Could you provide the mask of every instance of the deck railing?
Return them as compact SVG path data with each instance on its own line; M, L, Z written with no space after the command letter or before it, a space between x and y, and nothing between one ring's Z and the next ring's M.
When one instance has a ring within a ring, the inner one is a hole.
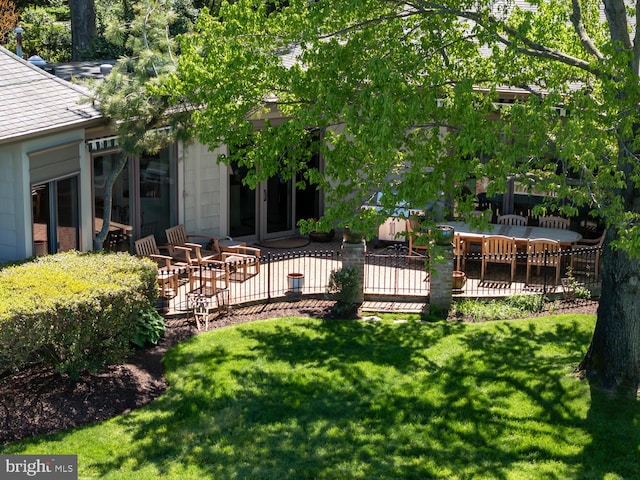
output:
M518 294L537 294L563 296L582 295L588 292L597 297L600 291L600 272L595 269L602 249L591 247L578 250L566 250L556 254L545 252L541 260L529 268L529 277L527 278L527 254L517 254L515 278L511 282L510 265L488 263L483 280L481 274L482 254L467 253L464 259L466 283L461 288L452 290L453 298L466 297L497 297ZM331 272L342 267L342 250L313 251L300 250L283 253L268 253L260 257L259 273L249 268L246 278L243 270L244 261L230 263L230 282L223 301L232 305L236 305L298 299L302 297L331 298L327 291ZM365 299L383 299L389 302L421 301L428 304L431 286L428 257L414 253L410 254L405 246L399 245L366 253L363 283ZM169 299L169 309L183 312L188 309L187 292L191 287L183 269L178 294ZM563 280L556 282L556 260L560 261L559 277ZM218 280L217 287L223 288L222 280Z

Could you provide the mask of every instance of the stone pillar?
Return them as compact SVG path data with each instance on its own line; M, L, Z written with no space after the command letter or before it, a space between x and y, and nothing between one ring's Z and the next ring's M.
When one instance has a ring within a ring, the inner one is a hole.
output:
M364 300L364 273L366 249L366 243L364 239L358 243L348 243L343 241L342 247L343 267L351 266L355 268L359 274L360 291L355 303L361 304Z
M445 311L449 310L452 302L452 282L454 262L453 248L452 244L447 246L437 246L443 258L431 262L430 271L430 305Z

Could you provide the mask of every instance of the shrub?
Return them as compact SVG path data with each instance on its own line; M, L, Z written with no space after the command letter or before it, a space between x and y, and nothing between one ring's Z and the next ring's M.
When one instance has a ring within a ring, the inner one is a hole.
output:
M338 316L349 318L357 316L357 312L360 306L359 300L361 292L361 282L358 270L352 266L346 266L342 268L332 271L329 280L327 289L327 293L331 294L336 301L336 303L333 308L333 312Z
M84 254L76 252L64 253L41 257L30 262L5 268L0 271L0 375L38 363L52 366L75 377L83 370L98 370L108 364L123 362L130 351L137 316L131 313L147 310L157 296L155 265L149 260L141 260L126 253L96 254Z

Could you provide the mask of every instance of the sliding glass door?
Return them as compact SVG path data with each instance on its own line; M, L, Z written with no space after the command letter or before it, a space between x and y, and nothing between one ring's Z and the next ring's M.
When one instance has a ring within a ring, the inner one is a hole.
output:
M302 182L297 182L296 178L287 180L279 175L275 175L259 184L255 190L242 183L248 172L247 167L232 165L230 169L229 186L230 193L229 204L230 236L235 237L263 240L271 238L290 236L296 234L298 220L319 217L322 210L320 193L314 186L308 185L301 187ZM311 151L310 155L301 157L309 169L321 169L321 157L314 144L321 140L321 131L312 130L303 144L297 147L292 147L286 155L296 153L294 149L299 148L306 153ZM237 148L250 148L250 145Z
M74 176L32 185L33 249L34 255L43 255L72 250L79 249L79 219L78 196L78 176Z
M106 209L110 208L110 222L109 231L104 247L110 250L132 250L135 239L150 235L155 235L157 243L165 243L165 230L176 224L176 168L173 148L166 148L155 154L146 154L136 157L123 159L121 151L113 151L93 155L94 185L94 209L96 232L101 228L106 213ZM111 201L109 207L108 188L110 176L123 167L113 182L111 190Z

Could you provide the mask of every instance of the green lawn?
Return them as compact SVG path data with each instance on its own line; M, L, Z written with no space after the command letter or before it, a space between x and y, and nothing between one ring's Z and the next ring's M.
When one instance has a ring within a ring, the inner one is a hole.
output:
M79 478L122 479L333 479L476 478L497 479L640 478L640 409L635 402L613 402L591 394L587 383L576 380L572 373L589 343L595 320L592 316L566 315L542 318L469 324L453 323L327 321L288 318L244 324L201 334L172 349L165 359L170 391L147 407L103 423L50 436L0 447L0 453L79 454Z

